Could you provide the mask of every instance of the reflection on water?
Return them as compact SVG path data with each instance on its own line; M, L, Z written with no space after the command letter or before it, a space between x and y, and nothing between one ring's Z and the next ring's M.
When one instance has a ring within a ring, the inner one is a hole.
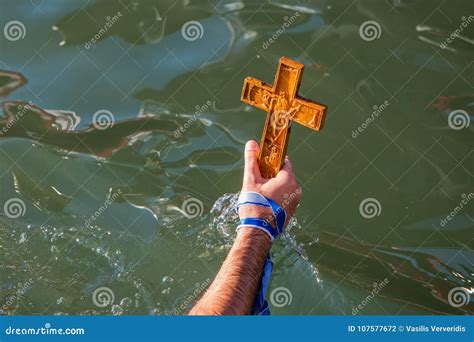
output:
M7 119L0 123L5 130L4 137L10 137L35 138L35 141L55 146L71 152L85 153L105 158L111 157L113 153L128 145L129 142L142 133L153 131L171 133L180 127L175 120L152 117L147 117L114 123L106 129L102 129L96 125L84 130L76 130L76 117L74 113L70 114L59 111L49 112L35 106L30 106L26 103L12 102L3 102L3 109ZM21 118L21 125L13 124Z
M236 221L235 202L241 182L243 142L260 137L265 114L239 102L243 77L251 76L271 82L279 56L286 55L306 64L301 94L330 106L325 130L315 134L295 125L289 150L304 192L303 201L285 239L277 242L273 249L275 267L270 290L283 286L293 294L290 305L273 309L273 314L351 314L378 285L377 297L367 302L358 314L473 313L473 300L456 308L448 300L452 288L472 289L474 276L472 231L474 224L472 189L474 99L472 92L473 32L465 29L467 0L455 7L436 1L351 2L347 1L307 1L297 6L287 1L217 1L199 5L193 1L78 1L71 5L45 1L37 8L28 0L2 4L2 11L26 24L25 39L1 42L0 91L4 116L0 117L0 205L13 198L24 204L21 214L13 218L4 207L0 219L0 242L2 253L1 312L8 314L183 314L209 285L231 245ZM380 25L380 38L370 41L362 39L358 27L370 19ZM369 219L362 216L358 206L366 198L375 198L380 204L380 214ZM98 306L93 293L102 286L111 290L113 301ZM184 206L191 200L199 204L199 215L188 215ZM182 30L188 22L194 22L193 32ZM453 40L451 35L458 27L464 28Z
M0 71L0 96L8 96L11 92L25 84L27 81L24 77L24 76L19 73L9 71L1 70Z

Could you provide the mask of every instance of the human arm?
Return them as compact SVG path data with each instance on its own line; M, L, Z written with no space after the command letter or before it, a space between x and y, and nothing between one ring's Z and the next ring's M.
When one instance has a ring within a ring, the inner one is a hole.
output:
M204 295L190 311L190 315L239 315L250 314L260 283L264 264L272 243L270 238L264 231L244 226L239 229L233 245L215 279ZM253 191L273 200L285 210L287 214L286 225L294 213L301 197L302 192L294 175L290 161L287 159L282 169L276 177L271 179L264 179L260 173L257 161L259 153L258 144L254 141L250 141L246 144L245 153L245 165L242 192ZM272 215L271 209L255 205L247 205L239 207L239 215L242 219L247 217L269 219Z

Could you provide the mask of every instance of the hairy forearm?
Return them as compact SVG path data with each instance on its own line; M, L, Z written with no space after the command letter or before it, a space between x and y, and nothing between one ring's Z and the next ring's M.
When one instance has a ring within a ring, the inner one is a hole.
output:
M269 252L271 245L271 241L267 234L257 229L243 227L238 230L236 239L229 253L215 279L204 295L190 311L190 315L241 315L250 314L259 287L265 260Z

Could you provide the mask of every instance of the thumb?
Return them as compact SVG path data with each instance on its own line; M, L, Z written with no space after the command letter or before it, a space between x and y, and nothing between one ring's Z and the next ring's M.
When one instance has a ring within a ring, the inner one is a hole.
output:
M251 140L246 143L244 156L245 161L244 174L244 183L252 182L252 183L261 178L260 171L258 165L258 158L260 149L258 145L255 141Z

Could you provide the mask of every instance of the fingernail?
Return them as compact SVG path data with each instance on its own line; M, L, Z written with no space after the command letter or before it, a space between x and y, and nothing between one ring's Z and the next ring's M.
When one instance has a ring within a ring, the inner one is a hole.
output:
M257 143L255 141L251 140L246 143L245 149L248 151L252 151L257 149L258 147Z

